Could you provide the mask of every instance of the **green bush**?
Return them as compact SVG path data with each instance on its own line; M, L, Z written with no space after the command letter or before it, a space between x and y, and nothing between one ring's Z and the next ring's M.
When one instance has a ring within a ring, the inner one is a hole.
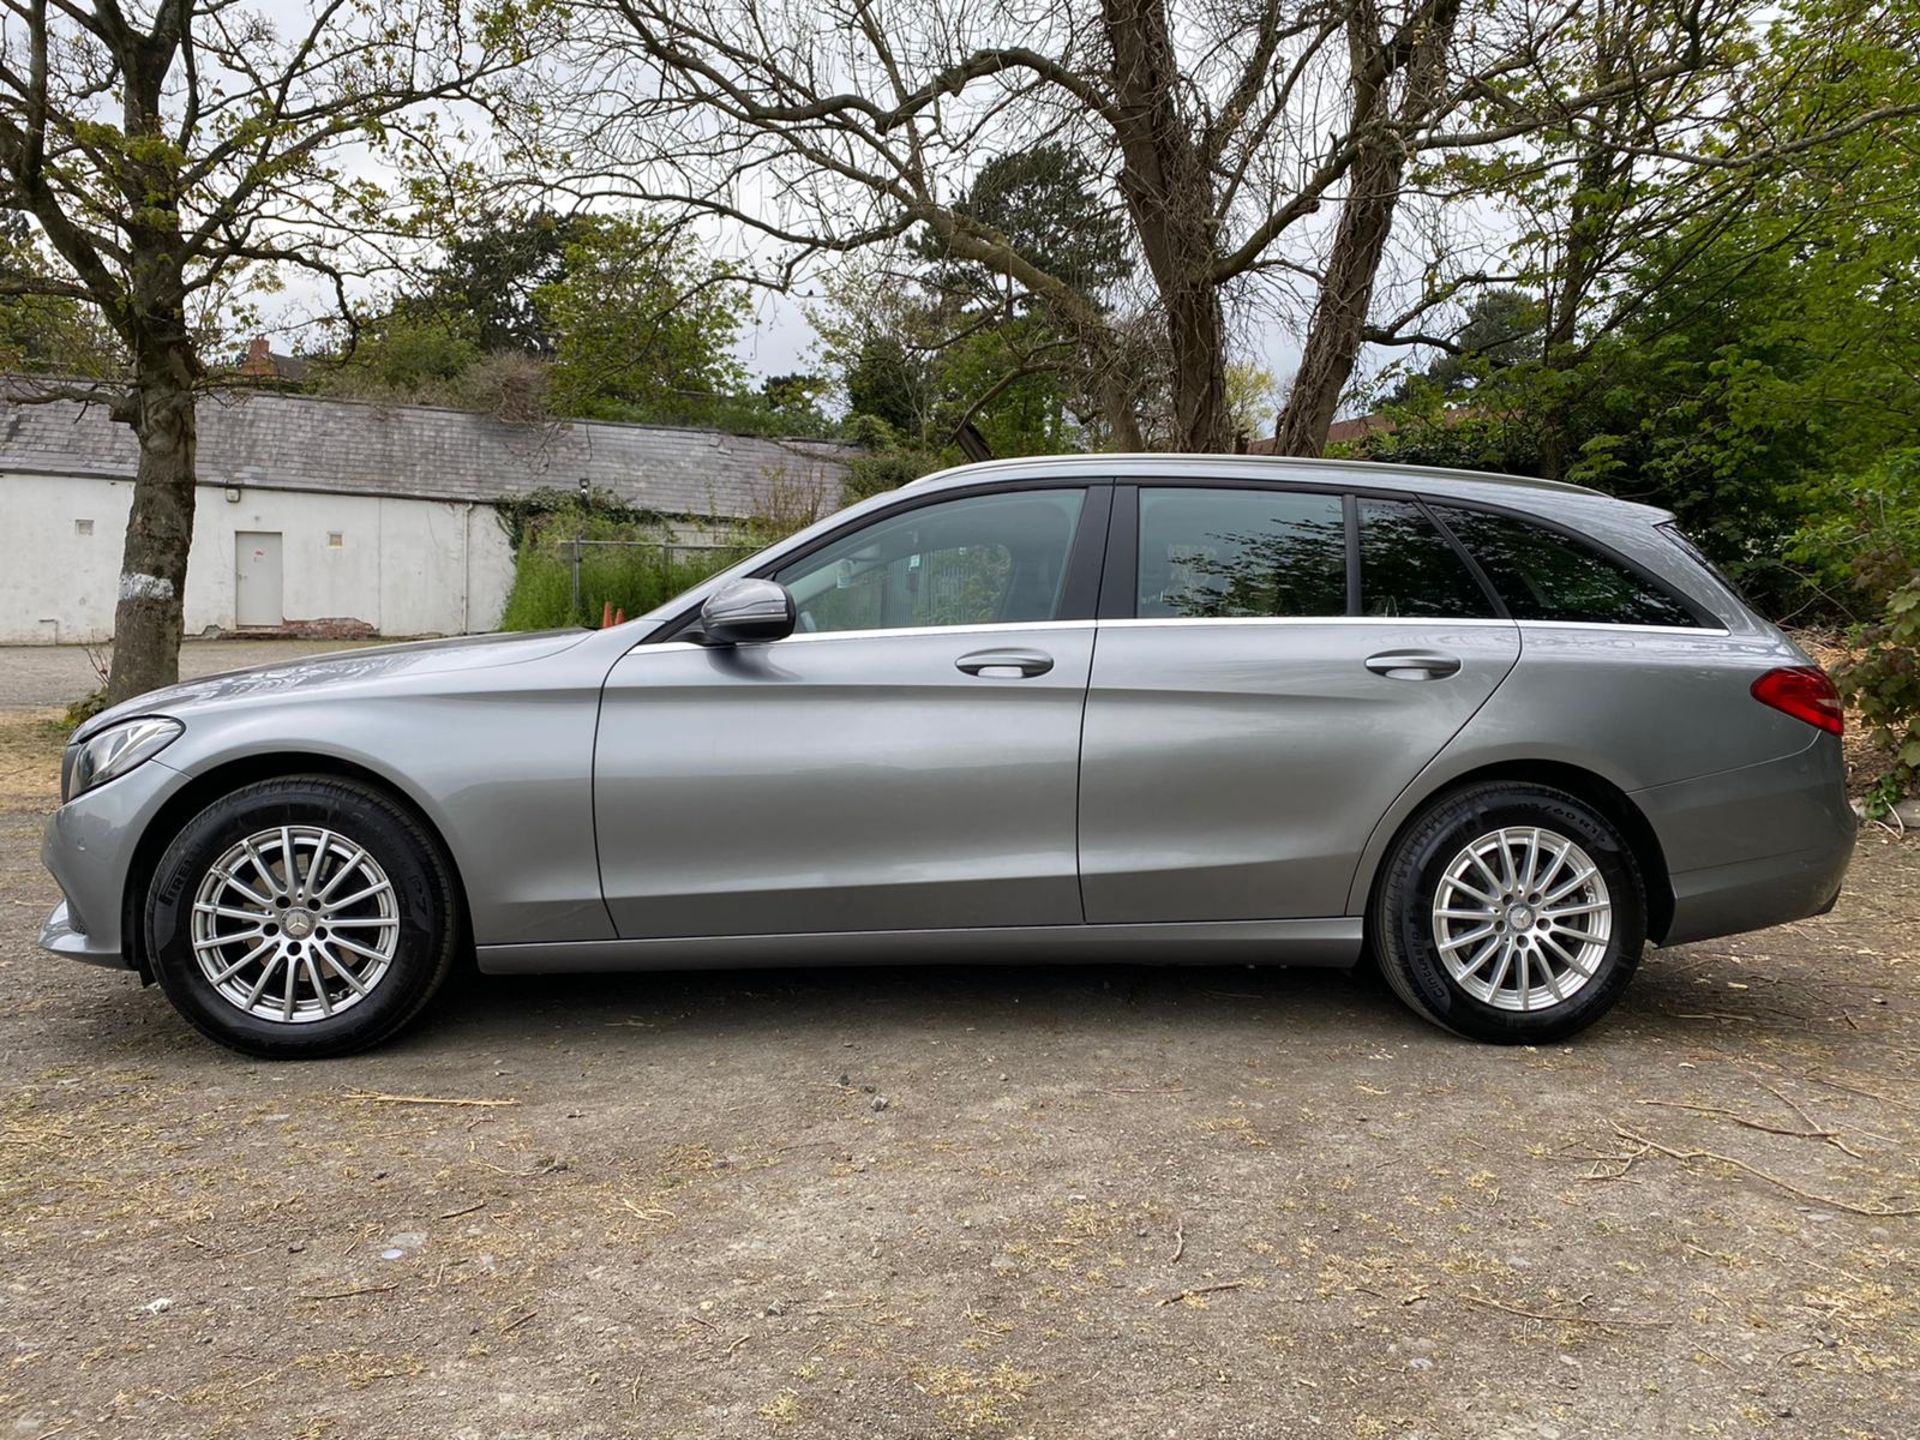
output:
M654 608L743 557L749 547L743 543L709 551L676 547L664 525L635 520L577 499L565 504L545 505L515 517L519 531L515 578L501 621L501 629L521 631L599 624L607 603L631 619ZM581 546L580 603L574 606L571 543L574 539L608 542Z
M1859 657L1835 669L1838 687L1864 719L1870 739L1890 756L1887 770L1877 777L1868 795L1869 813L1879 816L1920 783L1920 448L1895 451L1861 475L1839 483L1843 513L1808 531L1801 545L1802 556L1846 569L1856 590L1873 606L1875 618L1855 631Z

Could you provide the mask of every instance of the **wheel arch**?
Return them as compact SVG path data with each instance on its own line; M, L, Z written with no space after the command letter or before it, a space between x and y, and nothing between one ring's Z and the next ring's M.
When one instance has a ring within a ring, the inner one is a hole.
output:
M122 898L122 946L130 967L138 972L144 985L152 982L152 966L145 950L141 903L162 855L189 820L221 797L251 783L297 775L316 775L356 781L404 810L438 848L452 880L455 906L462 933L472 933L466 885L455 854L439 824L407 789L392 778L346 757L314 751L274 751L234 757L194 776L168 796L143 829L130 861Z
M1533 783L1560 789L1591 805L1619 829L1628 844L1642 873L1647 905L1647 938L1658 945L1672 927L1676 901L1666 857L1654 828L1630 795L1604 776L1576 764L1554 760L1509 759L1449 776L1407 808L1383 841L1369 847L1373 868L1364 878L1362 915L1369 917L1385 868L1384 859L1400 835L1436 804L1467 787L1488 782Z

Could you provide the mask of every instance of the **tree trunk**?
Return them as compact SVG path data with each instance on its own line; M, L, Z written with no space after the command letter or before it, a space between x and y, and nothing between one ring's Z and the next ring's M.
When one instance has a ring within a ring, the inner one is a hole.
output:
M1349 192L1342 206L1333 248L1309 328L1301 363L1276 429L1276 452L1285 455L1316 456L1322 453L1337 408L1358 358L1378 267L1390 232L1403 172L1397 156L1372 147L1352 168Z
M1570 198L1564 257L1557 289L1549 289L1547 327L1542 342L1542 361L1556 382L1539 417L1542 478L1564 480L1574 454L1567 374L1585 357L1579 343L1580 323L1598 264L1597 253L1612 216L1607 199L1613 192L1615 156L1606 142L1607 127L1603 114L1589 121L1589 143L1581 158L1578 186Z
M139 440L139 461L124 547L114 627L113 653L107 697L112 704L178 681L185 587L196 500L196 426L193 358L189 352L176 352L139 363L135 390L116 408L116 417L131 424Z
M1117 134L1124 162L1119 182L1164 308L1168 335L1175 446L1193 452L1231 451L1234 431L1226 399L1225 326L1218 282L1211 276L1217 258L1216 187L1191 125L1180 109L1178 56L1171 38L1166 0L1104 0L1103 19L1112 59Z
M1443 93L1460 0L1431 0L1424 14L1411 17L1400 33L1382 41L1377 12L1371 4L1359 5L1348 25L1355 84L1352 130L1364 138L1351 169L1328 266L1310 324L1301 364L1276 429L1276 450L1283 454L1317 456L1323 451L1334 414L1358 359L1379 266L1393 223L1410 155L1396 130L1419 126ZM1387 89L1394 72L1405 67L1405 91L1390 117Z
M1234 447L1233 423L1226 396L1224 316L1217 287L1210 282L1185 287L1165 299L1172 357L1171 383L1176 443L1180 449L1193 452L1231 452Z

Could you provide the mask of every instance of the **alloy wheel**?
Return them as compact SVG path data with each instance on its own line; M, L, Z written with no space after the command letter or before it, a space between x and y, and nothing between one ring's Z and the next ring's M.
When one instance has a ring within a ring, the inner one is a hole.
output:
M199 968L216 993L239 1010L265 1020L299 1024L329 1019L363 1001L391 971L400 939L399 903L390 877L364 846L334 829L293 824L258 831L233 844L209 868L196 890L192 915L192 949Z
M1432 903L1432 936L1450 977L1469 995L1496 1008L1523 1012L1548 1008L1571 998L1592 980L1606 954L1612 932L1613 904L1599 867L1577 842L1550 829L1523 825L1487 832L1463 847L1444 868Z

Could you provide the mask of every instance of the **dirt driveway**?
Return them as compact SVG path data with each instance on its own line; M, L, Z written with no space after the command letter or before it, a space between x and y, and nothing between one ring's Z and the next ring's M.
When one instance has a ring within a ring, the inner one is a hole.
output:
M1540 1051L1476 1048L1421 1025L1365 981L1330 974L1215 970L863 971L470 982L403 1043L351 1062L270 1066L216 1051L177 1023L155 990L39 955L31 935L55 894L35 862L38 826L53 802L53 737L15 713L0 728L0 1437L648 1437L1260 1437L1913 1436L1920 1433L1920 847L1870 834L1834 916L1730 942L1653 953L1622 1009L1577 1044Z

